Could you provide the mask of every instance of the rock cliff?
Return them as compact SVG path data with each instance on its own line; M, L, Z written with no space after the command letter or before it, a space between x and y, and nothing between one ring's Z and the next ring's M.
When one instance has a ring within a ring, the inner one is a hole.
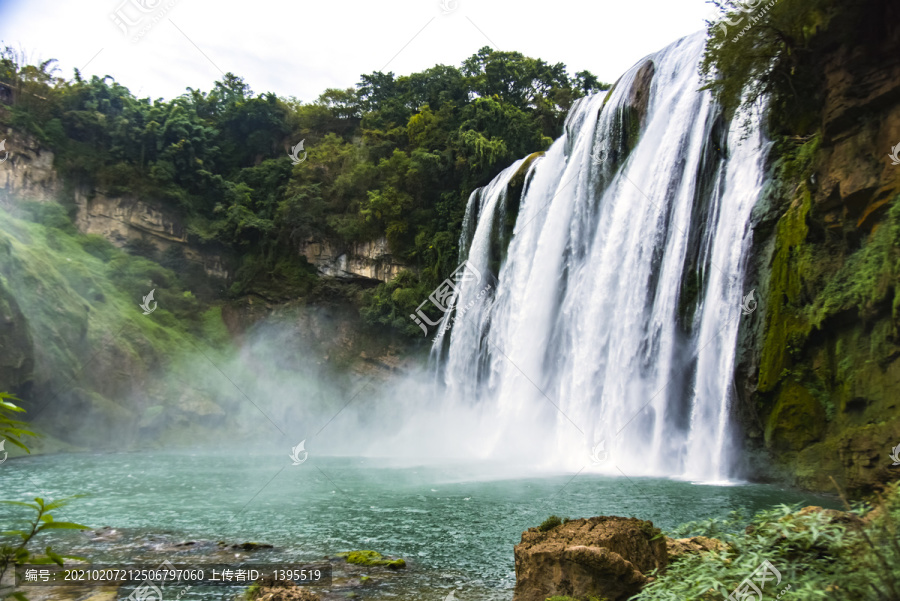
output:
M773 475L768 458L775 458L775 469L794 484L818 490L831 490L830 475L851 490L865 489L898 476L888 454L900 439L900 311L900 165L888 155L900 141L900 30L894 22L887 37L867 40L858 45L832 44L820 55L822 106L818 133L790 141L791 147L776 147L769 192L757 208L749 289L756 286L761 296L760 309L742 332L738 376L741 419L752 447L765 451L751 455L750 463L757 475Z
M306 257L309 262L315 266L321 275L345 281L369 280L387 282L393 279L401 270L409 268L394 259L389 249L387 240L383 237L376 240L353 244L346 247L340 247L330 242L312 239L305 241L299 245L298 252Z
M214 249L190 243L184 223L177 214L148 199L110 196L90 187L65 185L54 166L54 153L44 148L34 137L8 128L4 134L9 157L0 167L0 206L10 209L29 202L61 204L72 210L73 220L80 233L101 235L117 247L136 246L150 247L160 254L172 247L179 248L187 260L200 264L208 276L224 280L229 278L233 260L224 249Z

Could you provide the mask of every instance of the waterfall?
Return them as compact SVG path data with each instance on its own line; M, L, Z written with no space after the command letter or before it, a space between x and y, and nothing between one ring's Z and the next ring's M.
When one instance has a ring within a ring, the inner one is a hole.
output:
M751 241L750 214L761 189L766 146L754 115L742 115L726 123L708 93L701 91L697 68L704 48L703 33L685 38L637 63L611 90L579 99L567 118L564 133L542 156L516 162L470 197L460 242L462 257L481 277L460 283L451 327L435 339L432 357L449 406L476 408L488 426L476 441L484 457L529 459L534 465L615 474L668 476L719 482L732 476L730 413L737 332L742 313L745 258ZM742 126L746 117L752 122L749 135Z

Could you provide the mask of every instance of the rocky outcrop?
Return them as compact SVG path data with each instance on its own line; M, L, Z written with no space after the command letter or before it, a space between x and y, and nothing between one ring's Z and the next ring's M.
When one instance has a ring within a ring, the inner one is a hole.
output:
M176 246L183 252L185 259L200 264L208 276L228 280L230 273L224 254L194 247L189 244L187 229L178 216L153 203L124 197L110 197L96 192L89 195L78 191L75 196L76 211L75 226L83 233L101 235L119 248L136 244L151 245L159 255Z
M5 147L8 157L0 156L0 194L0 206L10 208L17 197L39 202L59 201L62 193L62 186L54 166L54 153L42 147L35 138L8 127L0 137L5 141Z
M604 598L610 601L623 601L640 591L641 587L649 581L646 574L655 569L664 569L668 563L665 539L656 537L661 532L652 526L652 522L632 518L610 517L595 517L568 521L545 531L538 528L531 528L522 534L521 543L515 547L516 584L513 601L542 601L552 596L586 597L590 596Z
M727 548L723 542L717 539L701 536L696 537L677 539L666 538L666 545L668 560L670 563L685 555L692 555L704 553L712 551L721 552L725 551Z
M616 111L613 118L618 122L618 127L613 129L611 137L606 141L610 149L608 156L601 156L602 162L611 165L619 165L623 163L636 146L639 140L641 131L645 125L649 107L650 91L655 74L655 64L650 60L646 60L635 73L633 78L628 84L628 89L624 91L626 100ZM604 102L604 108L610 100L617 87L625 84L620 78L607 93ZM610 177L612 173L603 173L604 178Z
M340 280L349 281L369 280L387 282L393 279L402 270L408 268L393 259L386 239L383 237L373 241L362 242L343 247L337 246L330 242L310 239L300 245L299 254L304 255L310 263L314 265L320 274Z

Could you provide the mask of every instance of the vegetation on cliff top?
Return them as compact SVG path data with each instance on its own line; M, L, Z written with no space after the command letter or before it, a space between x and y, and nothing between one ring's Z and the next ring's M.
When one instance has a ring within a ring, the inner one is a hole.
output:
M585 70L570 77L565 66L485 47L464 61L460 68L440 65L408 76L377 72L362 76L355 88L326 90L313 104L269 94L254 94L241 78L229 73L208 92L192 89L170 101L137 98L110 77L83 79L78 71L70 81L54 76L53 60L30 66L10 47L0 53L0 81L13 91L9 111L0 111L0 121L28 130L57 154L56 166L71 184L91 184L106 192L157 200L183 211L195 241L221 243L238 251L242 259L231 294L257 293L278 301L308 292L310 272L297 247L309 239L326 240L340 248L385 236L394 257L415 271L367 301L366 317L374 323L399 324L411 332L419 332L404 316L457 265L460 227L468 195L517 158L545 149L560 132L566 113L576 98L607 87ZM293 165L286 151L302 141L301 163ZM283 288L285 277L297 281L301 288Z

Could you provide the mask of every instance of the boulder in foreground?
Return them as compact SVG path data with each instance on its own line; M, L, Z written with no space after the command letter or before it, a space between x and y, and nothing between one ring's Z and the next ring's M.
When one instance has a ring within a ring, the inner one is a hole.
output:
M629 518L601 516L587 519L572 520L548 529L532 528L523 533L521 543L515 547L516 584L513 601L543 601L551 596L586 597L599 597L614 601L624 601L641 590L652 570L665 568L668 562L666 540L650 521Z

